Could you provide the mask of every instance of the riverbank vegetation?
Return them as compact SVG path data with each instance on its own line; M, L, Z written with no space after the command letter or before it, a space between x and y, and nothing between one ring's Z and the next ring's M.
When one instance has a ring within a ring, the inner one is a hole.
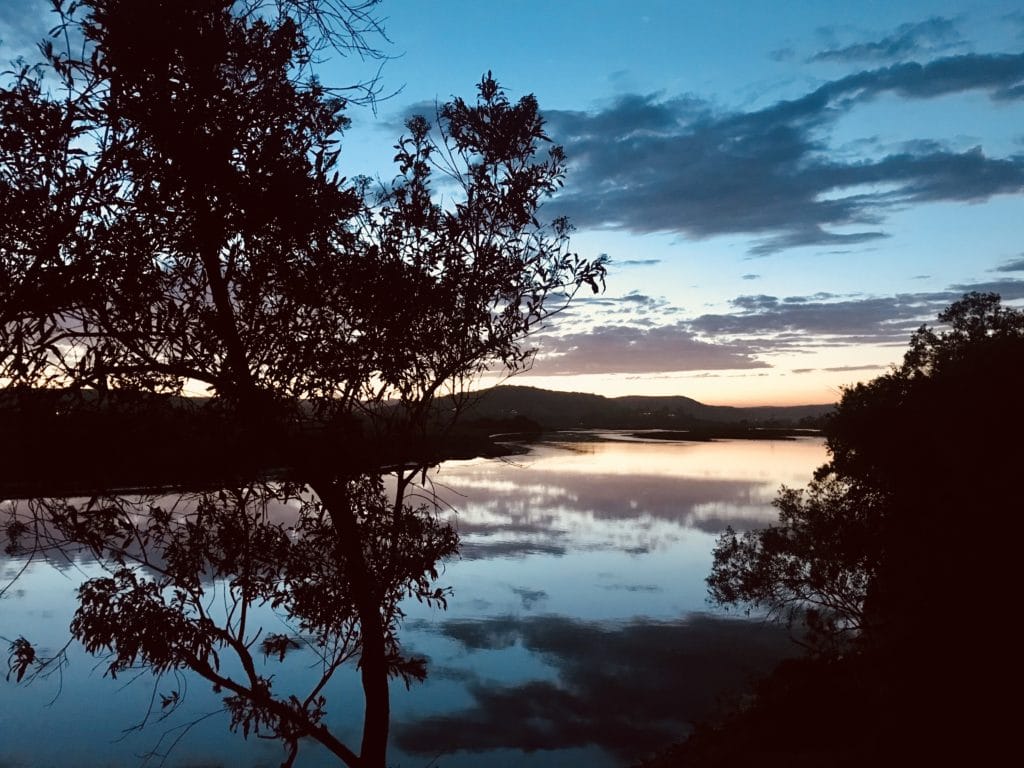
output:
M1016 537L1009 533L1020 511L1019 471L1024 462L1024 311L1005 307L994 294L968 294L939 315L940 328L922 326L913 336L902 364L876 380L847 389L826 428L829 459L806 490L783 489L776 501L780 521L770 528L739 533L730 530L719 539L708 584L711 600L726 607L759 609L792 625L807 647L807 658L785 663L763 682L746 705L698 728L689 740L644 766L957 764L994 753L1005 734L998 691L1007 668L1015 666L1015 644L1002 625L1007 608L1014 605Z

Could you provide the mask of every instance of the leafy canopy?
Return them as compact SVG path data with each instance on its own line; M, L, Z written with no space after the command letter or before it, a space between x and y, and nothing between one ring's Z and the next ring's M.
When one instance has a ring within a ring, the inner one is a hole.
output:
M805 491L784 488L774 503L780 512L778 525L741 533L729 529L718 541L708 582L711 599L721 604L754 606L808 625L812 647L832 652L851 638L886 644L919 646L935 619L953 605L1000 603L1007 582L1000 578L977 590L974 575L998 572L1010 553L989 538L981 517L1014 507L1018 494L1015 484L1024 451L1019 436L1024 425L1024 311L1003 306L996 294L969 293L938 316L944 330L923 326L913 334L902 364L876 380L847 389L827 426L828 461ZM949 627L943 645L973 646L969 628Z

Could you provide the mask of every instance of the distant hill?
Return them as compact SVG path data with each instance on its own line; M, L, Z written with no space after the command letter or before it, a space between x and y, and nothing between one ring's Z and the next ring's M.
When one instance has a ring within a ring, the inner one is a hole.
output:
M630 396L611 398L593 394L562 392L523 386L504 385L480 392L462 416L468 422L484 421L497 423L527 420L546 430L573 429L642 429L649 428L672 429L721 424L769 427L820 427L826 414L833 410L834 404L746 407L712 406L684 396Z

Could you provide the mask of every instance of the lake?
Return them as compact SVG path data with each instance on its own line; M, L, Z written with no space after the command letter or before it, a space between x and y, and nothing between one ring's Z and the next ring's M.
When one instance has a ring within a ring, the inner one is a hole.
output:
M431 474L422 493L443 499L462 538L462 557L447 564L438 584L454 588L447 612L409 602L402 636L406 649L429 658L429 679L407 691L401 682L393 683L391 764L397 768L467 768L471 766L622 766L686 734L693 720L706 717L742 693L745 685L796 649L783 628L717 610L706 602L705 584L715 538L728 524L738 529L762 526L776 520L771 503L780 485L803 486L826 457L822 439L695 443L645 442L607 433L603 442L542 442L520 457L447 462ZM278 766L284 756L279 744L230 734L217 697L197 676L103 678L103 665L72 645L66 667L28 687L0 680L0 766L121 766L150 765L185 766ZM95 563L82 560L62 564L31 563L0 604L0 638L23 636L52 650L65 644L77 584L99 572ZM354 670L344 670L327 691L329 724L345 741L358 743L360 695ZM299 651L274 668L276 690L311 676L312 658ZM185 702L169 719L159 721L159 705L143 729L134 730L153 700L173 689L185 694ZM304 744L297 766L333 765L323 750ZM8 579L25 564L7 557L0 566ZM281 631L281 618L264 609L262 618L271 631Z

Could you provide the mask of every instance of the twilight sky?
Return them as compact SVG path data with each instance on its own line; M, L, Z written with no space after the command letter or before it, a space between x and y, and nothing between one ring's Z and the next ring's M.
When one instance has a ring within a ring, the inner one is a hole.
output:
M570 171L565 191L548 209L569 215L578 228L573 247L587 257L605 253L612 259L606 295L584 299L537 342L541 352L532 372L514 383L609 394L684 394L714 404L832 402L842 386L873 377L901 358L909 333L967 290L996 290L1013 303L1024 298L1024 19L1019 3L916 2L843 4L816 2L440 2L385 0L382 10L397 59L383 67L384 86L404 89L372 114L356 112L346 145L349 161L361 172L384 175L400 115L456 94L469 97L478 77L489 68L514 96L536 93L553 136L569 153Z
M572 244L583 256L609 255L608 292L583 298L534 341L541 351L532 372L513 383L607 394L683 394L714 404L780 404L834 401L841 387L875 376L900 358L910 332L967 290L996 290L1010 303L1024 302L1024 17L1019 2L714 2L454 1L385 0L380 8L391 43L381 75L385 91L400 91L376 109L354 108L341 155L345 172L390 178L393 145L405 114L457 95L469 98L482 73L491 69L513 98L533 92L545 113L552 138L565 147L571 165L566 187L544 210L570 216L577 228ZM0 34L6 52L36 26L28 10L37 0L0 0ZM371 73L377 64L336 58L320 67L324 82L342 85Z

